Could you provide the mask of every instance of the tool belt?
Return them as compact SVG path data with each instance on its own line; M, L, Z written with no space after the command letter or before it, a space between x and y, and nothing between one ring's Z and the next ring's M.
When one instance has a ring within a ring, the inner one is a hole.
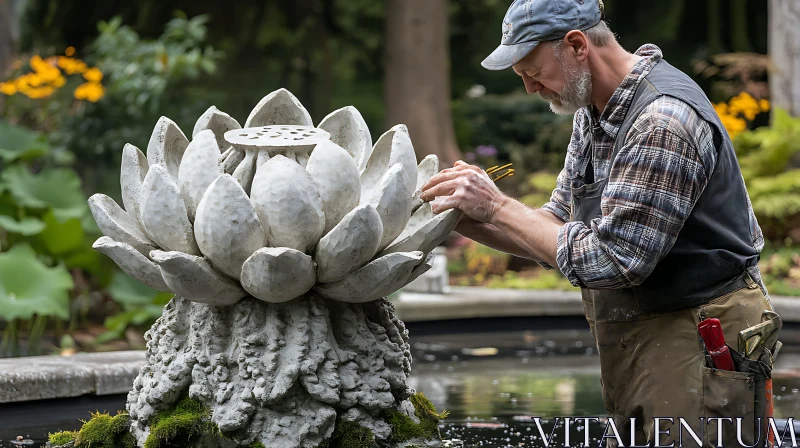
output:
M726 350L709 350L709 341L704 335L703 339L706 343L706 362L708 367L714 369L726 364L725 359L719 356L721 351L729 353L734 371L748 374L748 385L752 385L754 408L753 428L751 433L742 427L743 433L746 431L753 436L751 443L757 442L759 446L764 446L764 441L769 440L768 447L774 446L774 434L770 432L769 418L773 417L773 394L771 373L774 365L775 358L782 345L777 339L782 323L780 318L775 312L767 310L762 313L762 322L739 332L736 350L729 344L725 343ZM744 416L727 416L731 417L746 417Z

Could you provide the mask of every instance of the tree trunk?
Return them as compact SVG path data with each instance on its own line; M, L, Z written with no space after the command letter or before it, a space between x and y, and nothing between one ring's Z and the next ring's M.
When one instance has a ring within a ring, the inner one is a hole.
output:
M436 154L440 161L440 168L452 166L461 156L456 142L450 103L449 30L449 17L448 0L386 0L387 29L386 34L386 54L384 96L386 107L386 121L387 127L400 123L407 125L419 160L430 154Z
M17 28L16 19L14 11L14 0L0 0L0 81L5 80L5 75L6 71L11 64L12 57L16 51L17 35Z
M785 109L793 116L800 116L800 62L800 27L796 24L800 23L800 3L796 0L769 0L769 53L772 64L772 70L770 74L770 93L773 106Z

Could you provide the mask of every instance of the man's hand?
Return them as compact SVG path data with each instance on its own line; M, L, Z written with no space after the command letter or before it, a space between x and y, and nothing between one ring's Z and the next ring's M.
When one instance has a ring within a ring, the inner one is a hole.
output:
M466 216L480 222L491 222L497 212L509 199L498 188L486 172L478 167L457 160L454 167L446 169L435 175L422 187L421 199L428 201L434 200L431 205L432 211L437 214L449 209L454 208L461 210ZM437 197L442 198L432 200Z

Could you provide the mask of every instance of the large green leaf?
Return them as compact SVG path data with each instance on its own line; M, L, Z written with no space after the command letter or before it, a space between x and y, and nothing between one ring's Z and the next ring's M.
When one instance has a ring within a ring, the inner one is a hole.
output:
M45 227L45 223L36 218L30 217L26 217L19 221L15 220L11 216L0 214L0 228L1 228L11 233L16 233L27 236L35 235L42 231Z
M14 165L3 171L0 178L20 206L34 208L42 208L52 207L55 218L62 222L72 218L82 218L88 209L87 201L81 189L80 180L76 173L69 169L64 168L46 169L37 174L32 173L22 165Z
M161 292L151 288L137 280L118 270L109 286L109 292L114 300L122 305L127 310L139 307L146 307L150 305L156 305L163 307L174 295L167 292Z
M80 219L74 218L61 222L57 219L53 211L48 211L43 217L46 228L37 237L44 245L49 254L59 256L73 252L81 248L85 243L85 236Z
M43 136L37 133L22 127L12 125L4 121L0 121L0 159L7 163L11 162L18 159L31 159L40 157L46 153L48 149L46 142Z
M72 278L66 268L60 265L55 267L49 267L43 264L37 257L33 249L28 244L17 244L8 251L0 254L0 319L8 320L19 319L31 319L34 315L53 316L63 319L69 319L69 292L73 287Z

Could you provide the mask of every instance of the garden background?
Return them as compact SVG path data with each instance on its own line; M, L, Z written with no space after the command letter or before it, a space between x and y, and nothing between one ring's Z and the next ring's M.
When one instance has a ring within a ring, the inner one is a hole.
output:
M506 193L536 208L547 200L563 161L571 130L571 117L555 116L538 96L529 96L513 71L489 72L479 62L499 44L501 22L510 0L283 0L207 2L180 0L140 0L133 2L70 0L0 0L0 356L143 348L143 332L159 315L171 295L154 291L121 273L111 261L90 248L100 234L85 203L89 195L100 191L120 202L119 170L122 148L127 142L143 149L159 116L169 116L186 132L211 104L235 117L244 117L261 97L282 86L294 93L317 121L340 106L356 105L375 136L395 123L408 123L419 159L435 152L446 167L459 158L484 167L512 162L517 172L499 184ZM771 294L800 296L800 117L800 49L800 34L791 24L800 22L800 8L789 0L678 0L648 3L637 0L606 0L606 17L627 51L649 42L660 46L667 60L694 77L708 93L733 139L753 205L768 241L760 262ZM546 271L531 262L486 248L454 234L447 240L451 283L492 288L572 289L558 271Z

